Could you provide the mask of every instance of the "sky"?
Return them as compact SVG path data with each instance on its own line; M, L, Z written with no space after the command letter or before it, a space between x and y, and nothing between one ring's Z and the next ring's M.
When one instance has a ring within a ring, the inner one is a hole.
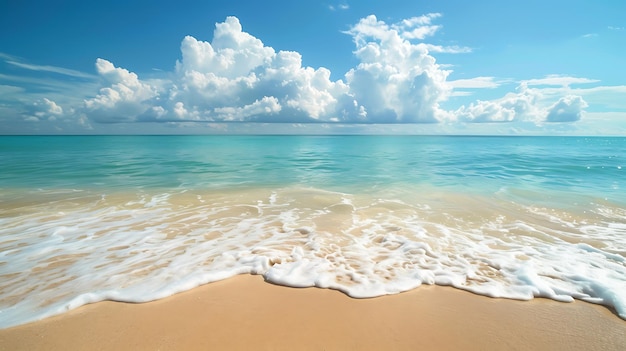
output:
M615 0L534 0L518 1L482 0L238 1L212 1L110 0L106 2L76 1L0 0L0 134L210 134L214 133L397 134L546 135L626 135L626 2Z

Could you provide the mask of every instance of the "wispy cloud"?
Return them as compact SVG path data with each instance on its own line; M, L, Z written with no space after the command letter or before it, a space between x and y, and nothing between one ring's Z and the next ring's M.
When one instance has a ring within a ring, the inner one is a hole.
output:
M14 66L24 69L34 71L39 71L50 72L68 76L76 77L80 78L93 79L97 76L74 70L60 67L45 65L38 65L25 63L16 61L8 58L5 62Z
M88 93L97 87L95 80L87 82L81 82L81 84L77 84L68 80L45 78L10 75L0 73L0 82L8 82L19 85L27 90L32 90L33 88L37 90L61 92L76 92L86 96Z
M445 46L423 43L417 45L423 45L429 52L436 53L460 54L466 53L470 53L474 50L472 48L468 47L453 45L455 46Z
M328 8L332 11L343 10L347 10L351 7L346 3L341 3L337 5L329 5Z
M596 110L601 110L608 111L612 110L617 111L621 111L623 117L626 117L626 102L623 98L626 94L626 85L622 85L620 86L600 86L585 88L570 89L571 93L583 96L588 101L590 105L593 105Z
M19 93L20 93L24 92L24 88L16 86L8 85L1 85L0 83L0 95L3 95L0 98L1 101L3 96L4 97L10 94Z
M495 77L481 77L472 78L452 80L447 82L452 88L453 90L450 96L455 97L459 97L470 96L474 94L473 91L469 91L465 89L494 89L500 87L504 83L508 81L504 80L500 80L496 81Z
M596 83L600 81L595 79L574 77L557 75L549 75L545 77L537 79L532 79L523 81L521 82L530 86L544 85L561 86L568 86L574 84L583 84Z
M12 55L1 52L0 53L0 59L6 60L10 60L17 61L18 59L18 58Z
M448 82L453 88L459 89L475 89L492 88L496 88L500 86L500 83L495 81L495 77L477 77L473 78L453 80Z

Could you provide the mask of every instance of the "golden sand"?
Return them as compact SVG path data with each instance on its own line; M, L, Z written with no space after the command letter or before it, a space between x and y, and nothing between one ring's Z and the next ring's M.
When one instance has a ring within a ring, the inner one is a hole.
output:
M626 323L606 308L582 302L562 303L541 299L526 301L492 299L451 288L435 286L424 286L406 293L370 299L353 299L337 291L313 288L299 289L277 286L264 282L262 277L244 275L200 287L159 301L142 304L103 302L86 306L57 317L0 331L0 350L517 350L626 350Z

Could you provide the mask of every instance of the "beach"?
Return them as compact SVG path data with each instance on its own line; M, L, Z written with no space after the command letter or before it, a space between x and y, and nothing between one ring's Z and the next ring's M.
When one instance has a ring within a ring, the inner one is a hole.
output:
M20 1L0 1L0 23L10 35L0 38L0 247L0 350L615 350L626 351L626 98L626 74L615 68L622 67L626 4L615 1L524 5L480 2L402 0L394 2L242 2L208 1L179 4L111 2L104 7L84 2L75 6L53 6L42 0L24 7Z
M87 305L64 314L28 324L0 330L0 350L292 350L556 350L622 350L626 348L626 323L605 307L583 302L561 303L545 299L526 301L488 298L449 287L425 286L404 293L368 299L354 299L334 290L314 288L297 289L269 284L260 276L242 275L209 284L154 302L135 304L106 301Z

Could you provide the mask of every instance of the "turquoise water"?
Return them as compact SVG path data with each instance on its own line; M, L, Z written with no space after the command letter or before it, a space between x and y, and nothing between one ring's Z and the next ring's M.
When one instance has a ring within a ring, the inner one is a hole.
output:
M0 137L0 160L4 168L0 179L3 188L77 188L81 189L178 188L212 189L300 185L327 189L356 191L398 184L435 186L456 191L492 193L504 187L541 191L561 191L624 202L626 147L626 138L513 137L339 136L82 136L62 137Z
M24 323L99 300L148 301L241 273L263 274L268 281L291 286L314 286L337 289L355 297L371 297L413 289L422 284L450 285L488 296L527 299L540 296L562 301L578 299L611 306L623 319L626 315L626 138L536 137L364 136L0 136L0 321L0 327Z

